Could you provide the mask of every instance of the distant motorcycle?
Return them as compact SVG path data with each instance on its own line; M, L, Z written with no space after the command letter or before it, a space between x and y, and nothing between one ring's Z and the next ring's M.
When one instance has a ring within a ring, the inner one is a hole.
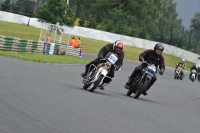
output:
M149 84L153 77L156 73L156 68L154 64L149 64L146 61L142 62L142 65L148 66L146 67L141 71L143 72L139 74L134 80L132 84L128 90L127 92L127 96L129 96L133 93L135 93L134 96L135 100L136 99L145 91L147 91L147 89L149 85Z
M197 73L197 71L193 69L190 73L190 79L193 83L195 81Z
M89 89L90 92L92 92L96 89L101 88L103 86L103 82L104 78L109 78L111 77L107 76L109 73L112 65L113 65L117 62L118 58L117 54L116 54L113 52L109 52L105 57L105 59L102 59L98 65L96 66L92 64L89 69L88 74L83 79L82 83L84 84L83 87L85 89ZM91 68L92 65L95 68L91 70L90 70ZM107 85L106 83L104 86Z
M198 81L200 81L200 71L198 74Z
M181 67L177 67L175 71L174 78L174 79L178 79L177 80L179 79L182 80L183 78L182 74L181 76L182 68Z

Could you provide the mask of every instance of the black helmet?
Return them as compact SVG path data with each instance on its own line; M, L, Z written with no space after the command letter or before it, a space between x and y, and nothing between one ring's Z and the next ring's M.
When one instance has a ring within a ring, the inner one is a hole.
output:
M156 49L160 49L163 53L164 49L164 45L161 43L157 43L154 47L154 52Z

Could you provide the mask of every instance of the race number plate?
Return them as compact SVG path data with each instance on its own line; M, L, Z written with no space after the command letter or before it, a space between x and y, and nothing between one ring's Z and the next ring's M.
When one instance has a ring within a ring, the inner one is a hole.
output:
M149 66L146 71L146 73L147 73L152 76L155 74L156 70L154 67L150 66Z
M111 64L115 64L117 62L118 58L113 54L111 54L108 58L109 62L111 62Z

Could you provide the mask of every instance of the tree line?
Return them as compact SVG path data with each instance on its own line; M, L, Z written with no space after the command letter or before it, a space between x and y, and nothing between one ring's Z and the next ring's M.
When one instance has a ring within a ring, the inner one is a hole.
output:
M62 25L66 25L71 26L77 25L81 26L110 32L135 37L161 42L176 46L196 53L200 53L199 40L200 42L200 12L195 14L194 18L191 21L190 30L182 26L182 20L178 18L178 14L176 11L177 2L176 4L173 0L69 0L69 5L66 4L67 0L38 0L35 2L35 6L31 8L31 0L7 0L3 3L13 3L10 1L16 1L12 7L12 10L16 10L14 5L23 1L29 1L30 6L24 6L28 8L32 10L32 16L39 18L41 22L42 21L54 23L58 22ZM26 9L26 13L29 13L28 9Z

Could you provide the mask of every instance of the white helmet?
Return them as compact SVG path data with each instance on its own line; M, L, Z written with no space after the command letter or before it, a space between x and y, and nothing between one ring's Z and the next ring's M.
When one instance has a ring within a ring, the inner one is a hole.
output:
M200 64L198 67L200 68Z
M185 62L185 59L182 59L182 62Z

